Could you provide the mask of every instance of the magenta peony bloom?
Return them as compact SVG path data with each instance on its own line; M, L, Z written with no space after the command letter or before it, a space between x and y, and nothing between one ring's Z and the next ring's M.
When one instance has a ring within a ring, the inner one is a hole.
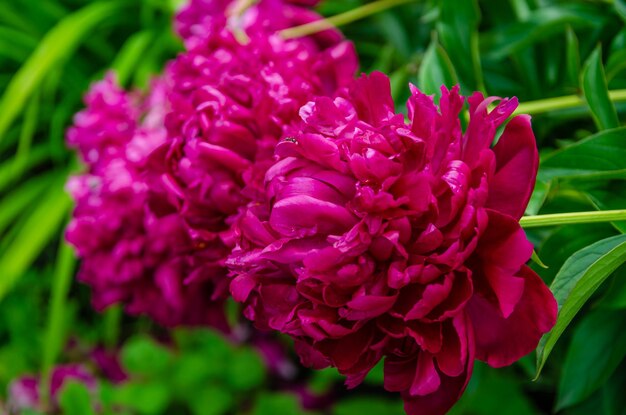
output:
M538 157L529 116L515 116L507 125L497 144L491 148L497 129L515 110L517 99L486 98L478 92L468 98L470 121L464 134L458 118L464 103L457 86L450 91L443 87L440 107L414 87L408 103L408 125L403 114L395 114L388 79L378 72L359 80L338 98L317 97L300 109L301 123L286 135L275 151L280 159L270 167L265 177L266 200L251 204L238 221L239 244L229 261L235 276L230 288L235 300L245 303L245 315L260 328L278 330L293 337L303 364L318 368L332 365L347 376L347 385L354 388L381 358L385 358L385 389L402 393L408 414L443 414L458 400L470 377L475 357L495 367L508 365L535 349L542 334L550 330L556 320L556 302L545 284L526 264L533 250L518 222L528 202L536 176ZM488 105L500 102L491 112Z
M42 410L40 398L40 378L35 376L25 376L11 382L8 387L7 406L9 413L21 414L24 410ZM62 365L53 369L51 374L49 396L54 407L58 406L59 393L67 381L74 381L82 383L93 392L96 390L97 384L96 378L81 365Z
M151 192L150 197L156 209L148 207L148 187L144 178L149 175L148 154L167 139L163 121L168 108L166 94L169 87L165 78L154 83L147 97L125 93L115 85L111 75L96 85L87 96L87 109L76 115L74 127L68 131L68 142L79 149L88 167L88 173L70 179L68 189L76 201L74 217L68 227L67 238L76 248L82 260L78 278L93 288L93 303L98 310L115 303L124 303L130 314L146 314L162 324L170 326L182 324L210 324L222 329L227 327L223 311L223 300L227 294L227 284L221 261L226 251L205 250L202 244L190 239L183 222L163 196Z
M214 261L225 261L234 245L232 226L239 211L251 200L263 197L263 177L267 168L273 161L274 149L286 126L298 117L298 109L315 95L333 95L336 90L352 80L357 66L356 56L352 44L343 41L338 31L327 31L319 36L285 41L275 32L293 20L300 21L296 9L309 16L310 12L300 8L295 9L278 0L266 0L252 6L241 16L248 39L244 44L226 27L208 27L212 31L189 51L180 55L172 65L173 90L170 96L172 111L166 118L169 140L150 156L149 188L160 197L157 201L150 197L150 205L158 212L162 202L160 194L169 194L168 203L177 209L188 228L190 238L216 254Z
M189 49L199 45L214 33L222 30L229 25L229 29L239 28L248 32L263 32L271 34L277 30L302 24L319 19L319 15L302 6L312 7L317 4L320 0L258 0L250 12L245 12L246 7L250 7L253 3L248 0L191 0L178 12L174 23L176 31ZM335 31L326 31L330 34Z

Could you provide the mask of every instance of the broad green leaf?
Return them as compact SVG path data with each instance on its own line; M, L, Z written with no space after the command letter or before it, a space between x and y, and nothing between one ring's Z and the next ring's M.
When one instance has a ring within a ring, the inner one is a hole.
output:
M576 3L569 3L542 7L532 11L526 20L520 22L507 24L485 33L481 38L481 49L485 52L486 58L498 60L505 58L522 49L532 44L561 32L568 26L575 28L582 27L600 27L607 17L602 11L595 7Z
M41 202L26 221L15 238L5 251L0 254L0 301L11 290L17 281L31 265L54 236L64 219L70 206L70 199L63 189L64 178L55 182Z
M601 48L599 45L587 60L583 68L582 75L582 88L585 97L597 126L601 130L611 129L619 127L620 125L615 108L608 94L608 87L602 63L602 57Z
M616 311L598 310L586 316L576 328L567 353L559 384L556 408L557 411L583 401L606 382L626 355L626 310Z
M626 128L623 127L600 132L565 148L554 152L542 160L538 174L539 180L548 181L554 178L598 179L626 177L626 148L624 144L626 137Z
M434 94L440 97L440 89L443 84L450 88L458 83L457 77L453 66L448 56L445 51L438 43L437 39L434 37L425 53L418 72L418 86L423 93L428 94Z
M573 254L565 263L550 286L559 306L559 312L556 324L552 330L543 336L537 349L537 375L538 377L547 359L559 338L584 304L604 281L621 265L626 262L626 235L618 235L597 242Z
M52 29L39 44L37 48L12 79L5 91L0 102L0 142L4 136L7 130L21 111L26 101L41 83L46 74L57 64L73 53L75 49L100 22L122 11L125 2L113 1L100 1L92 3L71 15L65 18Z
M91 401L90 392L86 385L77 381L69 380L63 386L59 396L59 404L64 415L95 415L92 402Z
M446 1L440 2L440 17L437 25L437 29L441 43L449 55L462 86L469 91L484 90L479 48L478 26L481 18L477 0L456 1Z

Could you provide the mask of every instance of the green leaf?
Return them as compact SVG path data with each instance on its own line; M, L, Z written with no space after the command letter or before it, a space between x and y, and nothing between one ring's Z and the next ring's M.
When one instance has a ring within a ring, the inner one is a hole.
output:
M479 48L478 26L481 18L477 0L466 0L464 1L446 1L440 2L440 18L437 25L437 29L441 43L448 53L461 82L467 91L484 90Z
M253 349L245 348L237 351L227 367L227 381L229 386L236 391L245 391L253 389L262 384L265 377L265 371L263 361L257 352Z
M573 254L565 263L550 286L559 306L559 315L555 326L551 331L543 336L537 349L537 375L538 377L547 359L559 338L584 304L604 281L621 265L626 261L626 235L618 235L597 242Z
M16 217L25 212L42 193L49 186L52 179L49 175L35 177L22 184L10 193L4 196L0 202L0 235L2 235L5 228L14 222Z
M260 395L256 402L255 406L252 412L252 415L301 415L306 413L302 408L296 396L291 394L283 393L275 393L271 394L265 393Z
M626 1L624 0L614 0L613 5L615 9L615 10L622 19L622 20L626 21Z
M9 244L7 249L0 255L0 268L2 272L0 276L0 301L11 290L17 281L31 265L54 236L64 219L70 206L70 199L63 190L64 176L60 180L56 180L44 198L24 224L14 240Z
M552 153L542 160L538 174L539 180L546 181L556 178L581 179L601 179L626 177L626 148L624 144L626 135L626 127L603 131L562 149Z
M196 389L195 395L188 400L189 405L195 415L220 415L228 413L235 403L233 393L220 386L212 385L207 386L203 385Z
M585 317L576 329L567 353L558 388L556 411L576 404L583 401L607 381L626 355L626 311L616 311L598 310Z
M136 381L128 381L121 384L114 392L112 399L114 403L134 410L143 415L152 415L163 414L168 405L171 400L171 395L170 391L166 385L157 381L152 382L140 383Z
M371 397L357 397L343 400L335 404L332 411L332 415L351 415L372 414L401 415L405 414L401 399L391 399Z
M576 28L581 27L600 27L607 17L602 11L596 7L574 3L542 7L532 11L524 21L502 25L484 34L481 39L481 49L486 52L483 57L496 60L503 59L528 46L539 41L544 40L562 31L569 26Z
M39 44L37 48L12 79L5 91L0 104L0 142L4 136L7 130L21 111L25 103L32 94L40 85L43 79L51 70L55 66L71 55L79 44L87 38L87 34L96 26L104 20L120 12L126 3L114 1L101 1L90 4L59 22L44 38Z
M133 72L139 62L152 42L154 42L156 36L153 31L143 31L133 35L124 45L111 65L111 69L116 73L118 81L120 85L126 85L130 79Z
M90 392L86 385L82 383L73 380L69 380L64 384L59 396L59 404L64 415L95 415L91 401Z
M538 270L544 281L551 283L558 272L568 258L578 251L596 242L610 237L615 235L614 229L607 224L580 224L578 225L571 225L555 228L549 236L545 238L540 247L539 254L548 268Z
M55 266L52 283L52 290L48 314L48 319L45 337L45 345L43 349L42 367L42 374L48 375L66 342L67 318L67 296L72 281L73 273L76 261L72 248L64 241L64 237L62 236Z
M431 42L423 57L418 73L418 86L422 92L429 95L434 93L438 98L440 95L440 89L443 84L450 88L458 83L457 77L453 66L448 56L443 48L438 43L435 37Z
M578 39L573 29L568 26L566 32L566 70L568 81L573 85L578 85L580 77L580 56Z
M623 181L609 181L606 185L599 188L595 187L588 190L585 193L589 198L593 205L599 210L607 210L620 209L626 206L626 183ZM612 224L616 229L622 233L626 233L626 221L619 221L617 222L612 222Z
M607 83L602 63L602 57L601 48L599 45L593 52L584 65L582 73L582 88L584 95L592 114L594 120L597 126L600 130L604 130L619 127L620 125L615 108L609 97Z
M531 215L538 215L539 211L545 202L550 190L550 184L539 180L537 180L530 199L524 214Z
M128 372L138 375L151 376L162 374L169 368L172 361L172 357L170 351L166 348L156 343L155 341L144 336L137 336L127 341L121 353L121 360L124 367Z
M609 82L625 69L626 69L626 49L621 49L614 52L609 56L606 66L606 73L607 83Z

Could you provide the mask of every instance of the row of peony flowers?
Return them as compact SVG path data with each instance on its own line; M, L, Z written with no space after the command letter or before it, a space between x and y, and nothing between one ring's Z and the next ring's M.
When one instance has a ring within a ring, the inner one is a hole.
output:
M66 138L80 152L88 170L67 183L77 205L66 235L83 259L78 279L92 286L94 306L99 309L122 302L130 314L145 313L164 325L209 325L228 331L223 302L230 295L243 305L244 315L259 328L290 334L303 364L315 368L334 366L347 377L347 386L355 388L378 361L385 359L385 389L401 393L408 414L443 414L456 402L470 378L475 357L497 367L508 365L532 351L556 320L556 301L541 279L526 264L533 250L518 222L529 200L539 162L529 116L512 117L494 147L495 131L513 114L517 99L484 98L479 92L469 97L469 121L463 133L459 117L465 103L457 88L443 89L439 105L412 85L407 117L395 112L387 76L377 72L354 80L358 62L353 46L335 29L296 39L283 39L281 29L320 19L309 7L314 1L262 0L251 6L224 0L195 0L179 13L176 24L187 50L171 62L146 94L120 90L112 75L94 85Z

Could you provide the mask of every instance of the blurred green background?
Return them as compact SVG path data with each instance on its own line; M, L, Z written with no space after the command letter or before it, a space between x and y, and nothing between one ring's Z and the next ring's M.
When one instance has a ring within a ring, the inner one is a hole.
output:
M67 384L60 396L61 412L70 414L107 413L138 414L283 414L326 413L336 415L403 414L400 397L382 390L382 369L374 370L363 386L347 392L333 369L314 373L299 367L286 339L268 338L282 352L283 375L268 367L268 361L255 345L237 343L205 329L167 331L145 319L124 316L116 307L100 315L89 307L89 290L74 280L76 261L70 248L63 243L63 231L72 205L63 188L67 175L81 170L75 156L64 146L64 134L88 86L112 67L123 85L143 87L183 48L170 27L178 1L154 0L0 0L0 401L6 401L9 382L27 374L48 376L57 364L82 363L101 379L96 392L78 384ZM480 0L424 1L410 3L342 27L346 36L355 42L365 72L380 70L389 74L399 111L403 111L410 81L432 95L443 85L460 84L465 94L478 89L490 95L519 97L523 109L531 114L542 158L540 178L528 212L533 214L626 207L626 134L620 130L626 105L626 1ZM467 392L452 413L459 414L626 414L626 275L622 266L600 287L557 344L540 378L535 382L534 355L511 367L497 370L478 364ZM539 228L528 233L547 268L533 265L549 284L568 257L592 243L626 232L625 223ZM105 369L92 358L95 349L118 357L127 380L116 384L105 378ZM337 14L365 4L360 0L324 0L317 9L325 16ZM618 161L609 165L601 159L578 166L571 154L613 154Z

